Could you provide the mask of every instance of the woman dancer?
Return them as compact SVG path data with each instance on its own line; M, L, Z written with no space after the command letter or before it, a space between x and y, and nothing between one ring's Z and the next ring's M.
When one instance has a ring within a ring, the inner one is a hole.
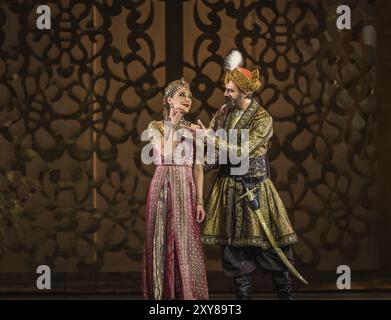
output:
M203 249L200 237L199 223L203 221L205 214L203 206L203 165L194 163L194 145L191 132L186 128L193 125L186 121L183 116L190 111L192 100L189 84L182 78L169 84L166 89L163 104L164 121L152 121L148 127L148 133L154 149L156 169L148 189L145 220L145 229L146 233L143 262L143 291L145 299L182 299L186 300L201 299L208 299L208 292ZM185 138L180 141L182 151L188 151L178 154L177 143L174 138L178 132Z

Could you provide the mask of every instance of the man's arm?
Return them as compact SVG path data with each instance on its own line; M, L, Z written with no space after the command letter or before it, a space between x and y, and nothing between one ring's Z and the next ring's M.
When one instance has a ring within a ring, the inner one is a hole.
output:
M271 116L266 112L260 112L253 117L252 123L249 129L249 133L247 141L241 141L241 144L231 142L226 140L222 142L220 137L212 137L210 135L207 141L211 147L215 148L217 154L220 150L221 151L243 157L248 156L252 154L254 150L265 144L271 138L273 134L273 120ZM237 135L241 135L241 129L237 130ZM231 134L227 131L227 138ZM239 141L238 137L236 137L236 141Z

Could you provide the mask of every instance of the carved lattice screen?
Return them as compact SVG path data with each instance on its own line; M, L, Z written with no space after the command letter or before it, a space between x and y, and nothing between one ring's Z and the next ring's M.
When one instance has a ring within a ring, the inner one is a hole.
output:
M140 163L141 133L152 119L160 119L162 95L165 84L183 74L192 85L194 101L190 119L200 118L205 124L223 101L223 58L229 49L236 47L245 55L247 68L261 67L264 85L257 97L274 118L274 135L270 152L272 178L283 199L301 241L295 248L297 264L314 280L324 275L333 277L337 266L344 263L361 270L377 270L381 267L378 261L376 223L375 95L375 33L374 6L371 1L345 1L352 9L352 30L339 31L335 28L337 1L152 1L93 1L59 0L49 2L53 17L53 31L38 31L35 26L35 1L2 1L0 9L0 42L1 162L0 189L5 199L4 235L8 248L1 258L1 278L8 289L34 288L33 278L37 264L52 265L61 289L89 290L97 289L138 291L140 262L143 239L143 213L147 187L154 168ZM218 249L207 249L209 274L220 271ZM211 290L224 288L212 279ZM11 221L19 221L19 235ZM206 193L212 176L208 175Z

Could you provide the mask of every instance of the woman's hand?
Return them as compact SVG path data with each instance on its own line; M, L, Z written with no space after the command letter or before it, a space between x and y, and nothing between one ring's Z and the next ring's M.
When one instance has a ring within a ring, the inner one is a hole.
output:
M205 216L205 212L203 206L204 205L198 204L197 203L196 212L196 220L199 224L200 223L204 220Z
M171 107L169 117L171 121L173 126L177 125L183 116L183 114L180 110L176 109L173 107Z

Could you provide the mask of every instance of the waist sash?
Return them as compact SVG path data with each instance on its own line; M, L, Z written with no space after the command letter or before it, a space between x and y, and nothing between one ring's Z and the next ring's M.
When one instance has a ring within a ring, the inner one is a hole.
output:
M239 181L239 177L242 177L246 182L251 183L259 183L270 177L270 170L267 156L265 155L260 157L249 158L249 168L247 173L241 176L231 174L231 168L236 168L240 166L240 164L236 165L228 164L223 165L219 165L218 176L225 177L232 177L235 181Z

